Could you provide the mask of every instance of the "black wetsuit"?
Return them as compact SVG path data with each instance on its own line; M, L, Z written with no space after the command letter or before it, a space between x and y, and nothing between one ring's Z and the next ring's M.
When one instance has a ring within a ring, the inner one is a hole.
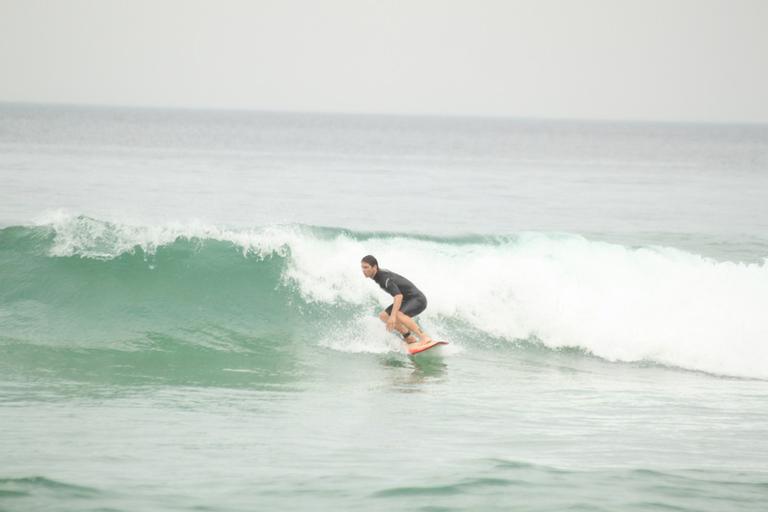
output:
M425 296L412 282L400 275L385 269L379 268L373 279L381 288L394 297L399 294L403 295L400 311L412 318L413 317L424 311L427 306L427 300ZM393 304L386 309L387 314L391 314Z

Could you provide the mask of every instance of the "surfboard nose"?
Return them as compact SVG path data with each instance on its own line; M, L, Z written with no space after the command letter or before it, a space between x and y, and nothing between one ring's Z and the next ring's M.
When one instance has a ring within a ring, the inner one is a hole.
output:
M432 341L424 345L408 346L407 349L410 355L415 355L424 352L434 347L442 345L447 345L449 342L441 341Z

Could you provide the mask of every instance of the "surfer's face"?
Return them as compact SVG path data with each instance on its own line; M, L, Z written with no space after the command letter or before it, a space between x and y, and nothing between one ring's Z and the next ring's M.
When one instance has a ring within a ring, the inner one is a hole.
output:
M363 273L366 277L371 278L375 275L376 271L376 267L372 266L365 262L361 262L361 266Z

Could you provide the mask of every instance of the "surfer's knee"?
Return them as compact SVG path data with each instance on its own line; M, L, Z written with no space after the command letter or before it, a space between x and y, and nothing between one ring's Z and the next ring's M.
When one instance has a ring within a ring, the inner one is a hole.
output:
M384 322L387 322L389 318L389 314L385 311L383 311L379 314L379 318Z

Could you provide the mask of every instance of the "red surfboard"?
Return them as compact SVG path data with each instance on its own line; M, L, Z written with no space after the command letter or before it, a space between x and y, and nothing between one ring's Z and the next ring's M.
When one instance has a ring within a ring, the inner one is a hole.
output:
M444 341L432 341L426 344L415 346L408 346L407 349L410 355L414 355L428 350L434 347L442 345L447 345L448 343Z

